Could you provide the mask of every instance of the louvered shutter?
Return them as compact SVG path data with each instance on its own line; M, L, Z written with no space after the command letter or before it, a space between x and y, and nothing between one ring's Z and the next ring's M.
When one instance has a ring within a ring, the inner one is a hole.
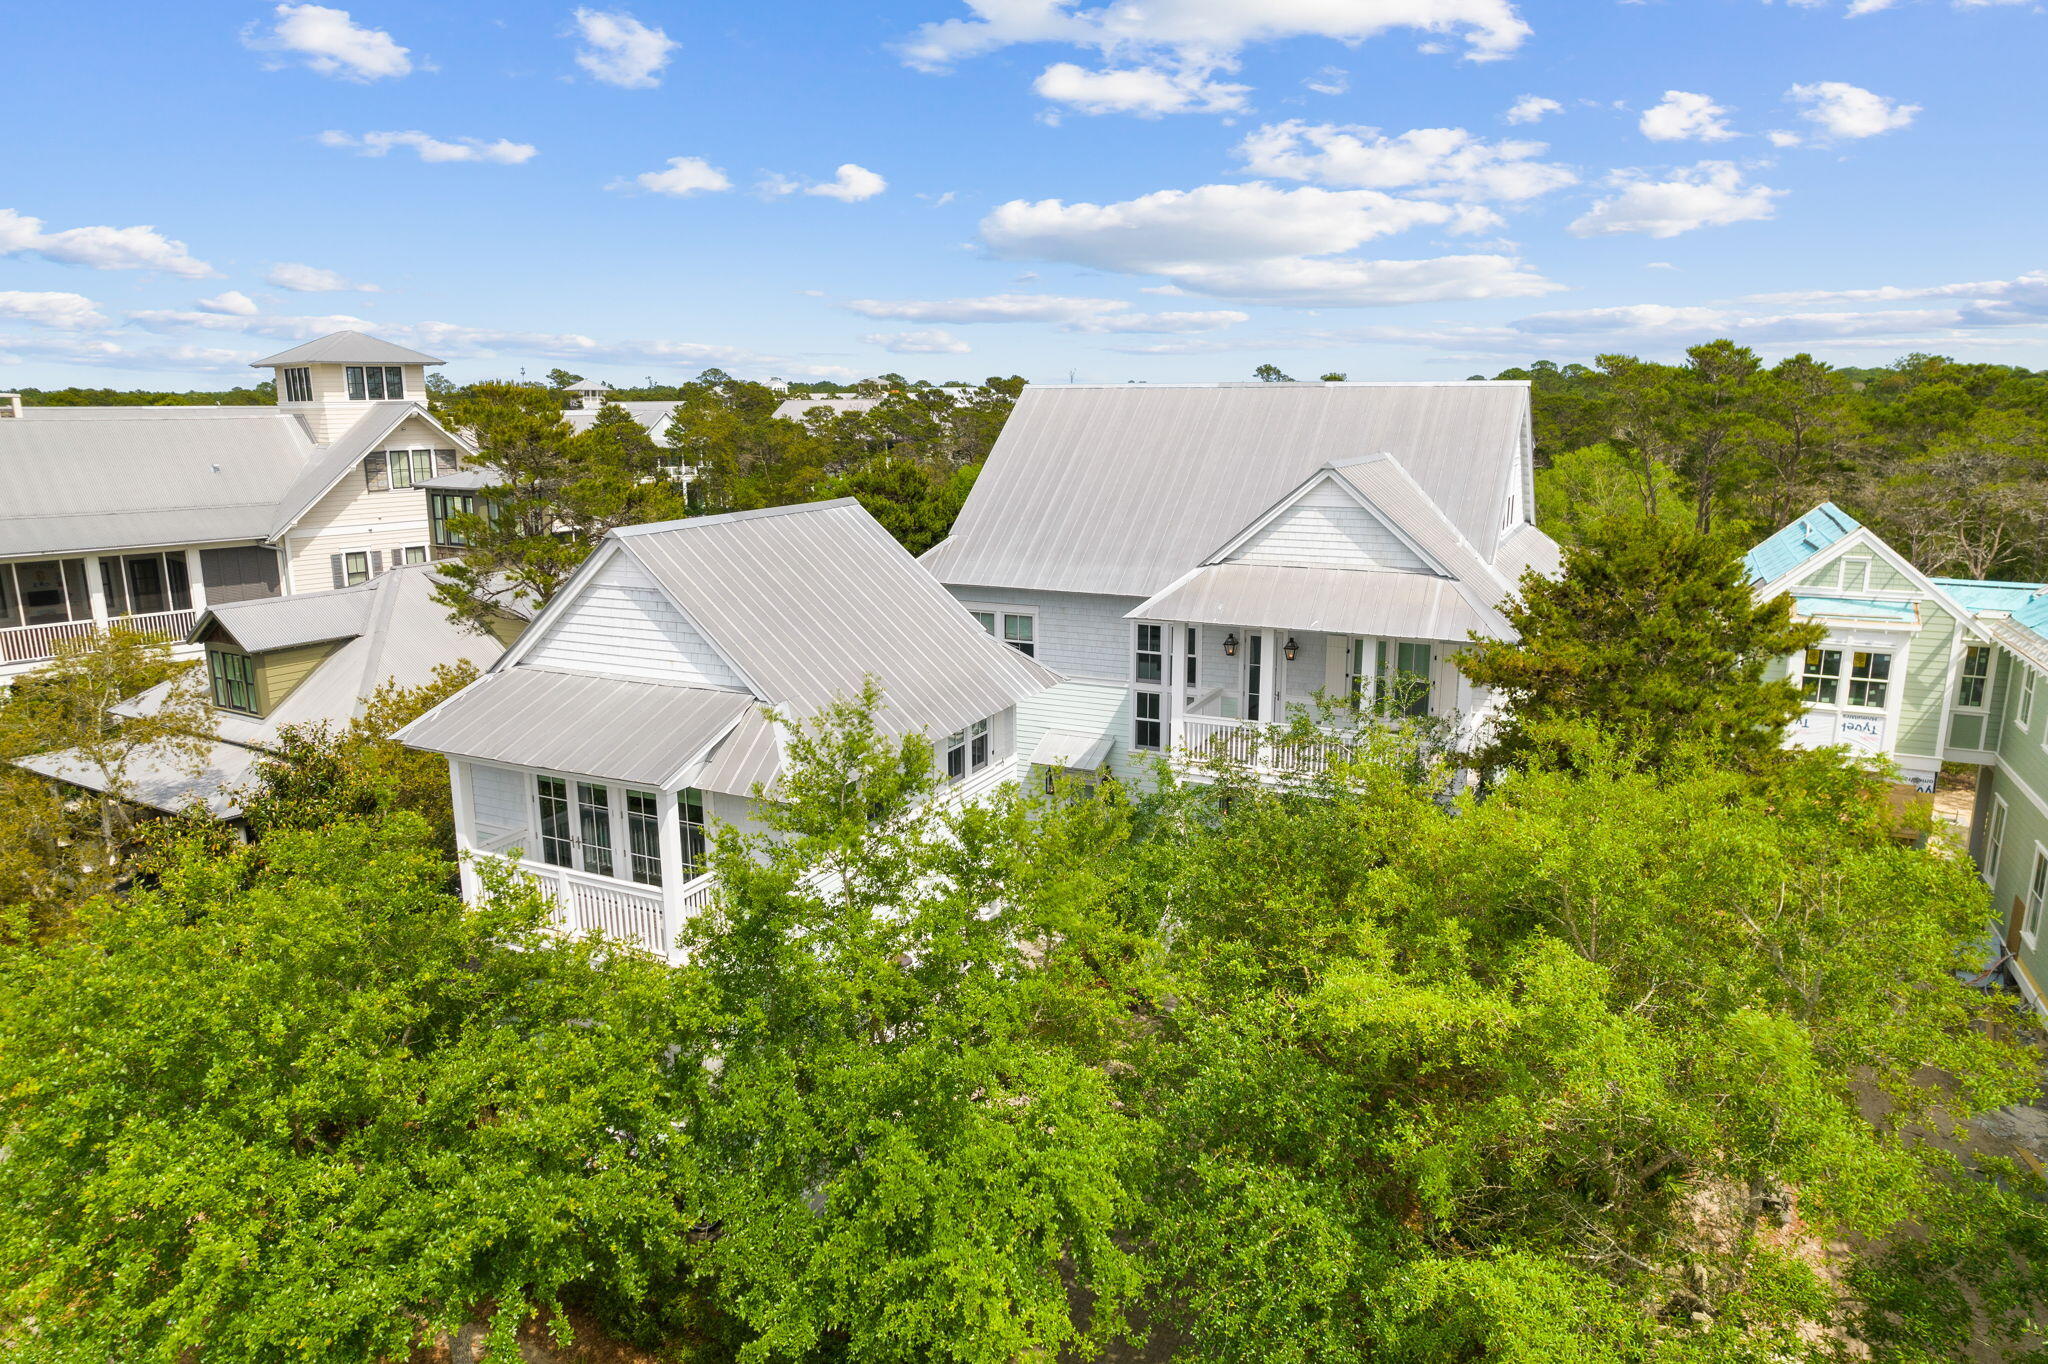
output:
M383 570L383 550L371 550L370 555L370 573L372 577L379 575Z
M455 472L458 467L458 459L457 452L453 450L438 449L433 452L437 475Z
M332 587L337 588L345 587L345 571L343 555L338 554L330 556L330 562L332 578Z
M387 455L383 452L376 452L365 457L364 468L368 491L377 492L387 491L389 487L387 464Z

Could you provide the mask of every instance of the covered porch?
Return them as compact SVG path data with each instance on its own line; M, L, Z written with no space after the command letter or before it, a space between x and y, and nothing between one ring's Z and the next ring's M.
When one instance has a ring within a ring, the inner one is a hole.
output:
M1506 624L1452 579L1410 573L1226 564L1201 569L1128 613L1134 624L1134 747L1164 749L1184 761L1219 758L1273 771L1314 771L1348 750L1360 724L1468 716L1476 707L1453 658L1472 630L1499 632ZM1322 719L1327 743L1282 742L1286 730L1302 715Z
M0 669L11 671L52 658L69 641L89 639L109 630L125 629L164 635L182 645L196 620L209 604L209 585L220 589L224 600L277 593L275 554L262 547L178 548L0 561ZM269 562L267 590L260 581L252 589L245 559L257 554Z

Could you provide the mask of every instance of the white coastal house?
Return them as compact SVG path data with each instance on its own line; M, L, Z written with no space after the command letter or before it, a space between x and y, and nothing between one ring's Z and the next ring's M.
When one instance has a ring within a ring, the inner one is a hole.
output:
M457 626L433 595L433 572L428 566L403 566L351 587L213 605L201 612L188 638L205 655L204 678L216 733L197 766L164 753L145 753L122 775L124 795L136 804L170 814L199 803L218 819L234 821L242 815L240 799L257 765L274 752L285 727L343 726L363 713L367 703L383 685L418 686L431 681L437 668L467 663L483 669L497 660L523 623L508 616L495 635L480 635ZM86 789L104 791L109 777L72 749L17 760L22 768ZM171 686L167 682L119 705L116 713L132 716L156 712Z
M950 534L921 561L993 635L1066 679L1020 709L1020 746L1040 768L1108 769L1125 781L1144 781L1158 756L1219 750L1255 766L1281 760L1270 742L1273 730L1322 694L1401 714L1454 717L1467 728L1482 721L1491 702L1461 678L1453 659L1471 633L1513 638L1497 608L1527 570L1555 573L1560 551L1534 524L1530 394L1525 382L1033 386L1023 392Z
M681 926L709 897L705 839L714 823L754 828L756 791L772 792L782 765L782 733L766 712L801 721L877 680L885 695L880 721L889 732L929 735L948 791L963 799L1017 775L1018 709L1058 681L1044 666L991 638L854 500L844 500L616 530L484 677L399 732L402 742L449 758L459 849L469 855L511 855L555 894L565 931L597 931L670 955ZM465 858L465 891L477 893L476 873Z
M343 331L254 362L274 372L275 406L0 407L0 479L10 491L0 509L0 682L52 656L59 643L122 624L184 639L208 606L338 588L367 581L389 568L431 558L426 482L459 470L471 453L464 440L435 421L425 406L425 374L436 358L359 333Z

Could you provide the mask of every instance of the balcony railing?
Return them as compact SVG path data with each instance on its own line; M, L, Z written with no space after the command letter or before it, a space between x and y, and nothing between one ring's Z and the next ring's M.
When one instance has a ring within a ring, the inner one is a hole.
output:
M523 860L519 866L552 893L556 903L554 922L559 930L570 935L597 934L633 945L664 960L676 961L675 941L683 923L707 906L715 890L715 879L707 873L685 881L668 896L662 888L645 887L550 865Z
M79 621L0 628L0 663L34 662L53 658L62 642L92 638L104 630L121 630L161 634L181 642L192 628L197 614L193 609L181 610L116 618L109 621Z
M1290 738L1290 727L1266 722L1213 716L1186 715L1179 719L1174 748L1184 761L1221 761L1265 772L1307 774L1325 771L1332 762L1352 756L1356 745L1338 733L1305 739Z

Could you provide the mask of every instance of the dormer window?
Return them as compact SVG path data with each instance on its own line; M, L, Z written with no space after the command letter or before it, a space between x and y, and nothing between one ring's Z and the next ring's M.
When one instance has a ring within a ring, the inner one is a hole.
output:
M257 712L255 673L253 659L247 655L212 648L208 653L212 695L215 704L223 708L253 714Z
M313 396L309 370L305 368L286 368L279 371L283 386L285 402L311 402Z
M345 379L349 400L373 400L402 399L405 395L401 368L397 366L345 366Z

